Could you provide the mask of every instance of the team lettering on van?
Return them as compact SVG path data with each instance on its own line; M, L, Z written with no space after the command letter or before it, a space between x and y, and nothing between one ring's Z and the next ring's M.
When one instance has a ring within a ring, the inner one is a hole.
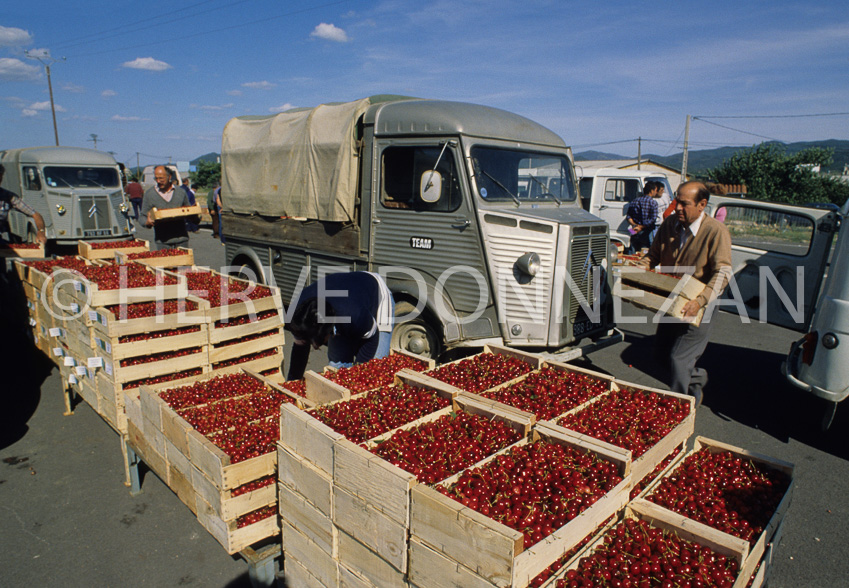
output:
M424 237L410 237L410 246L415 249L422 249L429 250L433 249L434 245L433 239Z

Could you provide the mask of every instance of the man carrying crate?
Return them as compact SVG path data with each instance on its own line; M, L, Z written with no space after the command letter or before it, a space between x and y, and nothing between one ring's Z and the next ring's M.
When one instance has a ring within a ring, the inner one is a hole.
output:
M683 306L681 318L686 320L694 317L723 291L731 273L731 238L726 226L704 213L710 194L702 182L690 181L679 186L675 203L675 213L665 219L647 254L639 262L642 266L653 267L660 266L662 272L687 273L707 285L700 294ZM695 366L707 346L711 323L707 315L698 327L688 322L660 322L657 327L655 351L657 360L668 369L668 385L672 391L694 396L697 406L701 404L704 386L707 381L707 371Z
M158 166L153 170L156 183L145 191L142 204L141 213L146 218L145 227L154 227L154 250L184 246L188 247L189 239L185 217L179 217L154 220L153 212L160 209L178 208L190 206L188 195L184 189L176 189L172 182L170 171L164 166Z

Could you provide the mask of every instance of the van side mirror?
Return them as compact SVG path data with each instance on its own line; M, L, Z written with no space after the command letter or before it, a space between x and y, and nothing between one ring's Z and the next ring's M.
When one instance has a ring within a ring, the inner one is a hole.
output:
M435 203L440 199L442 191L442 177L439 171L433 170L427 170L421 175L420 188L420 196L421 200L427 203Z

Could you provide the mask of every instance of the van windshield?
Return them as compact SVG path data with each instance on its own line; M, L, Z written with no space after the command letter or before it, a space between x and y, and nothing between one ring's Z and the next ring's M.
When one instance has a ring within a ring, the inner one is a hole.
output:
M546 202L559 203L575 201L576 196L571 165L565 155L490 147L476 146L471 151L473 170L478 194L487 202L513 201L517 204Z
M51 187L66 188L119 188L121 185L117 169L106 167L51 166L50 166L44 168L43 173L46 184Z

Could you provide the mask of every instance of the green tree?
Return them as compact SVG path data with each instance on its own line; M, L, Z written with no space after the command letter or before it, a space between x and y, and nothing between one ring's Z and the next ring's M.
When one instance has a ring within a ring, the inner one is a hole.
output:
M221 178L221 167L220 163L205 161L199 161L197 167L197 171L192 174L192 183L202 189L213 187Z
M813 147L788 156L784 148L775 143L763 143L752 148L735 153L731 158L721 165L709 171L709 175L718 182L732 184L746 184L750 196L756 199L790 203L819 202L831 202L840 206L849 198L849 186L831 177L814 172L811 168L817 165L824 167L830 164L832 160L833 150Z

